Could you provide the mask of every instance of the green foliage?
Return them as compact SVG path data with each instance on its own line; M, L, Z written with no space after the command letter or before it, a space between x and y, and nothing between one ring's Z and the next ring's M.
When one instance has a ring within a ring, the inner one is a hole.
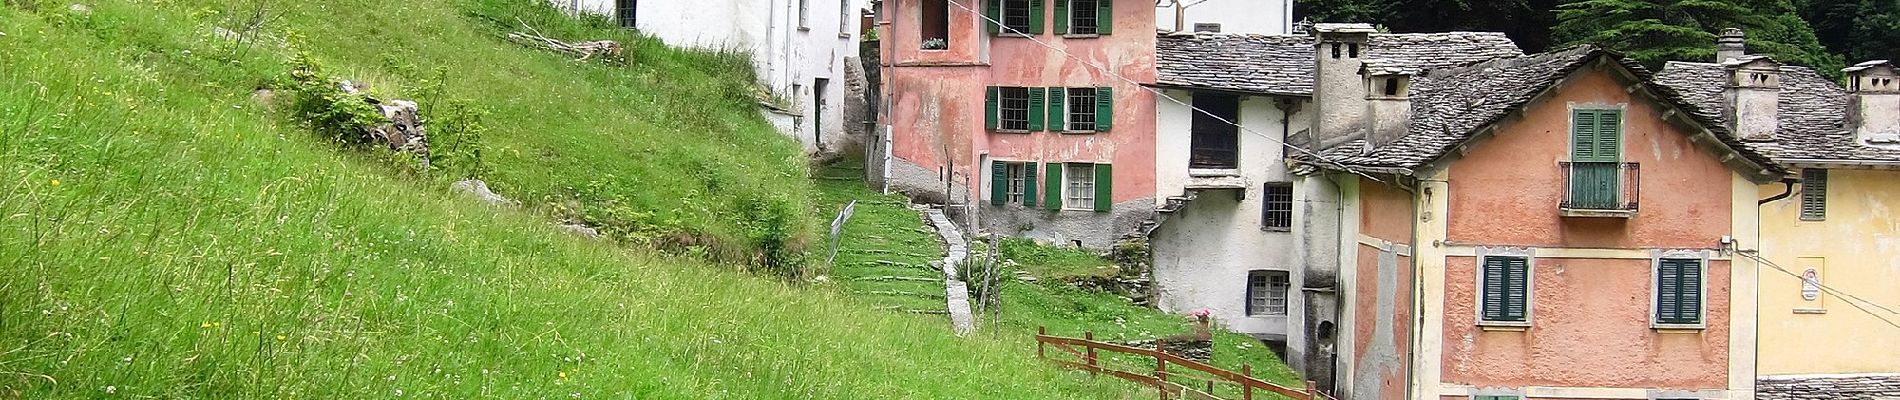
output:
M1843 65L1840 58L1826 53L1806 23L1794 14L1793 6L1785 0L1581 0L1564 4L1557 11L1558 23L1554 30L1558 41L1570 44L1594 44L1621 51L1655 69L1670 60L1714 61L1716 34L1727 28L1741 28L1749 33L1748 44L1751 53L1770 55L1785 63L1810 66L1822 71L1837 70Z
M1066 247L1042 246L1032 240L1019 238L1006 238L1000 241L999 252L1002 259L1013 261L1034 276L1046 278L1057 278L1065 276L1099 276L1112 277L1119 274L1119 270L1115 267L1114 263L1090 251Z
M483 139L490 129L483 121L490 111L471 100L449 96L445 91L450 69L438 66L432 78L423 79L409 92L417 94L419 108L418 113L427 130L430 158L430 169L452 180L485 178L493 169L482 159L487 146Z
M306 123L314 130L340 143L363 144L366 137L365 132L368 127L387 122L381 112L368 102L365 94L345 92L340 86L341 81L326 74L308 53L297 53L292 60L293 69L289 72L286 84L292 97L291 109L297 119Z
M1471 0L1443 1L1421 0L1313 0L1293 2L1295 16L1314 22L1356 22L1373 23L1395 32L1493 31L1505 33L1527 52L1541 52L1550 46L1550 28L1555 16L1548 11L1556 6L1557 0L1507 0L1493 1Z
M1849 64L1874 59L1900 60L1900 24L1900 2L1889 0L1801 0L1796 2L1802 18L1810 22L1820 42L1833 52L1844 55Z

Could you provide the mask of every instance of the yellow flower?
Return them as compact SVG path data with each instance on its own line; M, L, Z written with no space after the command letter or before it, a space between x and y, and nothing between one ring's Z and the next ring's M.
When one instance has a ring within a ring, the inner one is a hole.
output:
M201 328L205 328L207 329L212 327L212 325L210 322L206 322L201 324Z
M51 186L56 187L60 186L61 182L61 181L57 179L53 179L49 182Z
M562 371L558 373L559 377L559 378L564 380L568 378L568 374L564 371Z
M277 335L276 334L275 339L279 341L283 341L287 339L288 338L284 335Z

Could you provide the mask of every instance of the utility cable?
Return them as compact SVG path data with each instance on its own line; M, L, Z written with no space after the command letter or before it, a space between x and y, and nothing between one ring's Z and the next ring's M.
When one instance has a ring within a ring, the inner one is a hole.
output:
M1759 256L1758 251L1739 251L1735 253L1766 265L1775 270L1812 284L1824 291L1841 299L1849 305L1895 328L1900 328L1900 324L1868 309L1860 305L1855 300L1891 313L1899 314L1888 308L1843 291L1824 285L1817 281L1810 281L1804 277L1794 273L1771 261Z

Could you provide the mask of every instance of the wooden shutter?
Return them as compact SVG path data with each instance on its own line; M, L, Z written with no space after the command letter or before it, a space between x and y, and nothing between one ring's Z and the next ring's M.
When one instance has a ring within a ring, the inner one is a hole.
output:
M1026 207L1034 207L1037 203L1037 188L1038 184L1037 175L1037 163L1032 161L1023 163L1024 178L1023 189L1024 190L1022 203Z
M1815 168L1802 169L1801 185L1802 183L1800 206L1800 219L1806 221L1820 221L1825 220L1827 199L1827 170Z
M1045 129L1046 104L1046 93L1044 88L1038 87L1031 87L1026 89L1028 93L1028 106L1027 113L1028 125L1027 130L1032 132L1037 131L1041 131Z
M1100 87L1096 89L1096 100L1095 131L1100 132L1107 132L1111 130L1113 118L1113 108L1114 98L1112 88L1108 87ZM1103 3L1108 3L1108 0L1104 0Z
M1096 33L1100 35L1106 35L1111 34L1113 11L1113 5L1116 0L1101 0L1098 2L1097 25L1097 29Z
M1113 206L1112 192L1112 166L1109 164L1095 164L1095 176L1094 211L1099 212L1110 212Z
M1028 0L1030 3L1030 21L1028 34L1032 36L1045 34L1045 23L1046 15L1045 0Z
M1003 20L1001 9L1002 3L1007 0L987 0L985 12L987 19L985 23L990 34L993 36L999 35L1002 31L1000 22Z
M1481 311L1482 319L1488 321L1504 321L1505 285L1507 270L1503 257L1486 257L1482 265L1481 300Z
M1044 204L1046 208L1053 211L1057 211L1061 210L1063 202L1062 195L1062 173L1063 163L1045 163L1045 174L1044 179L1046 183L1044 196Z
M1047 130L1054 132L1062 132L1068 130L1067 121L1066 109L1064 105L1067 95L1066 88L1058 87L1048 88L1048 100L1047 105L1048 109ZM1064 0L1056 0L1060 2Z
M1620 161L1621 145L1621 135L1622 119L1620 110L1601 110L1596 112L1596 148L1594 152L1595 161L1610 162Z
M1528 297L1528 259L1523 257L1503 257L1506 272L1503 313L1504 320L1512 321L1527 321Z
M992 161L991 192L991 204L1000 206L1005 204L1007 199L1009 182L1007 172L1009 163L1001 161Z
M1071 0L1048 0L1054 2L1055 34L1062 35L1070 33L1070 14L1069 9Z
M1699 323L1702 304L1702 270L1699 260L1681 260L1678 264L1682 279L1678 290L1679 294L1679 306L1678 313L1683 323Z
M1000 88L995 86L991 86L987 88L986 97L985 120L986 128L990 130L994 130L998 129L1000 125L999 108Z
M1597 147L1597 139L1596 126L1597 118L1595 110L1574 110L1572 117L1573 129L1572 133L1573 139L1572 162L1586 162L1597 161L1596 151Z
M1656 308L1657 322L1668 324L1692 324L1699 323L1702 304L1701 292L1702 280L1701 261L1690 259L1663 259L1658 262L1658 281L1657 288L1658 294Z

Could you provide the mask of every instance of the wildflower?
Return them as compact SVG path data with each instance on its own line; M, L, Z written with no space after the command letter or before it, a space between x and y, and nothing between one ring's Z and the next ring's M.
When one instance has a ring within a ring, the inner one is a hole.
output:
M116 386L109 385L104 388L104 392L107 394L112 394L116 393Z
M559 378L563 380L568 379L568 374L564 371L562 371L558 373Z
M203 322L205 323L201 323L201 328L203 328L208 329L212 327L212 323L208 322Z
M283 341L287 340L287 336L279 334L281 335L276 335L275 338L278 341Z
M54 187L57 187L61 185L61 181L57 179L53 179L50 181L50 185Z
M1189 315L1194 317L1203 318L1207 317L1211 315L1211 310L1204 308L1192 310Z

